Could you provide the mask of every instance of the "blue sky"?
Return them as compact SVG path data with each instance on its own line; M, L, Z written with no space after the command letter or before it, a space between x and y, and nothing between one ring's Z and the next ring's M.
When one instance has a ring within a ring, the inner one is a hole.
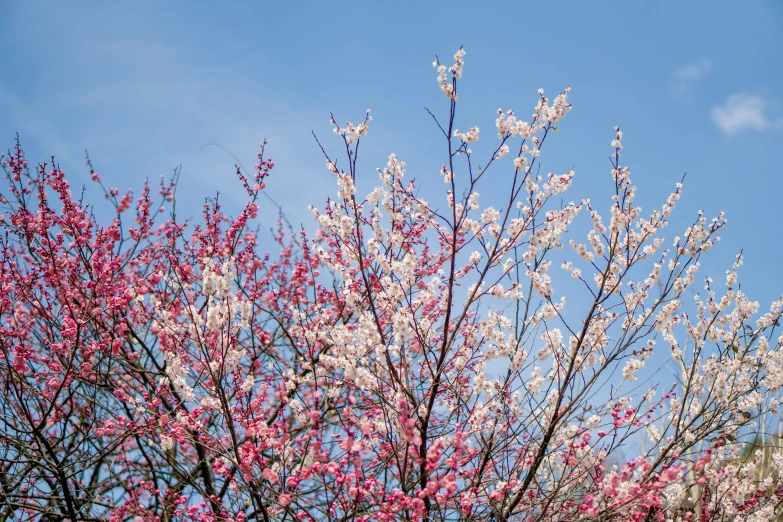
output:
M783 243L780 238L783 150L783 1L749 0L741 2L425 2L345 3L309 2L18 2L6 4L0 26L0 52L4 58L0 82L0 138L7 149L18 130L31 160L41 161L53 153L77 185L88 180L82 152L87 148L107 185L138 188L145 176L154 180L182 163L179 208L196 215L205 196L220 191L229 203L239 204L243 191L233 177L233 158L208 143L220 143L250 165L264 136L277 166L268 188L294 221L313 227L306 205L320 203L335 191L310 131L315 130L335 151L339 150L327 122L332 110L339 122L360 120L368 107L375 118L363 147L361 187L369 189L389 152L396 152L425 187L440 189L438 135L423 106L443 115L447 103L438 89L431 63L436 52L446 61L461 44L467 51L458 128L476 125L483 129L482 146L493 146L495 109L512 107L519 116L531 113L539 86L552 95L569 84L574 108L542 156L544 171L564 172L574 165L578 177L568 198L608 203L610 143L614 124L625 130L625 155L645 209L659 205L685 171L689 174L675 223L677 234L701 207L710 215L725 209L730 223L706 273L719 278L738 249L745 248L744 288L766 304L783 290Z

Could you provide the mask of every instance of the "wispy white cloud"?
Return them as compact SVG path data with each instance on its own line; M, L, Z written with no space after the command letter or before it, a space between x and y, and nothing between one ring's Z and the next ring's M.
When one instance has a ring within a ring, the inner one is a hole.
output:
M687 93L691 85L695 82L702 80L708 76L711 70L712 65L710 60L705 59L698 62L685 65L672 72L672 93L675 95L681 95Z
M755 131L759 132L783 127L783 119L769 117L769 102L760 96L744 92L731 94L723 105L712 108L712 119L719 129L729 136L745 131Z
M126 10L113 4L81 12L48 12L39 20L48 35L56 32L48 29L61 24L79 33L82 26L96 27L82 38L68 38L54 45L47 40L24 47L31 77L30 89L12 78L0 80L0 122L0 150L8 147L8 139L18 130L31 158L46 159L52 152L69 176L87 175L82 153L87 148L104 180L122 189L140 186L142 178L168 174L175 165L183 164L178 195L184 213L198 216L204 196L220 191L225 210L230 212L247 198L243 188L233 177L235 159L219 148L202 146L216 142L232 152L251 169L261 140L269 138L267 153L278 165L267 183L269 194L279 202L294 223L312 221L307 204L320 204L333 188L332 178L326 173L305 121L314 119L303 109L291 106L291 98L275 91L263 70L247 66L260 61L257 53L248 52L239 59L224 59L225 52L212 56L206 45L158 29L163 22L142 10ZM56 88L38 89L38 69L57 79ZM125 20L130 17L133 23L119 23L113 31L101 26L101 20ZM262 209L265 228L275 217L275 208ZM323 176L311 175L316 167L325 171ZM32 13L24 13L24 19L32 19ZM302 155L302 149L314 152Z

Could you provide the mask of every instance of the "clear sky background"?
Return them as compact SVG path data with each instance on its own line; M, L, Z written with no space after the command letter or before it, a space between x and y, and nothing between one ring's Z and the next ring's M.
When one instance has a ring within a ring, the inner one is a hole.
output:
M614 124L625 130L624 163L629 164L645 211L660 204L685 171L689 175L670 237L680 232L701 207L709 216L725 209L730 224L717 251L705 261L707 273L719 279L735 253L744 247L747 261L740 277L747 292L766 306L783 289L781 223L783 135L783 1L745 0L738 2L392 2L5 2L0 20L0 136L4 150L12 146L14 133L19 131L30 160L43 161L53 153L76 185L89 182L82 155L87 148L107 185L138 189L146 176L154 180L182 163L179 209L197 215L204 197L219 190L229 206L241 203L243 191L233 175L233 159L220 148L202 146L218 142L251 167L261 139L270 139L269 154L277 163L268 191L297 223L313 228L307 204L321 204L335 189L310 131L314 130L334 152L340 150L327 121L332 110L339 122L360 120L368 107L375 118L362 149L360 187L368 191L390 152L397 153L426 190L440 190L441 142L424 106L441 115L448 109L431 65L436 52L446 63L461 44L467 51L458 128L481 127L481 146L495 148L494 114L498 106L528 117L541 86L552 96L569 84L574 108L543 153L543 171L564 172L574 165L578 177L567 199L589 197L606 209L611 188L608 159ZM497 183L485 188L489 198L502 194L502 172Z

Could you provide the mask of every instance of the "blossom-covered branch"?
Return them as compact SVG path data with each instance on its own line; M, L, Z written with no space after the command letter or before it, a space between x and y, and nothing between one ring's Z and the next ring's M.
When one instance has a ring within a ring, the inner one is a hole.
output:
M105 186L89 157L88 166L116 217L102 225L94 208L74 193L55 161L30 167L18 142L2 161L9 187L0 197L0 413L0 519L9 520L217 521L371 521L770 520L781 513L783 459L778 451L753 449L775 421L783 382L783 339L778 332L783 299L763 310L738 287L741 253L720 283L698 276L701 264L727 222L722 213L711 220L698 213L689 227L668 241L662 237L683 188L679 182L659 208L643 213L622 154L625 136L617 126L611 136L612 161L607 202L561 202L576 172L541 174L543 151L571 109L568 87L551 99L540 90L530 118L499 108L496 117L497 141L481 156L480 127L458 124L465 51L460 48L451 67L434 62L446 109L429 111L442 137L440 179L446 187L435 201L425 200L402 159L391 153L371 193L360 196L356 185L371 176L359 162L359 145L369 135L370 111L359 124L330 122L340 144L338 155L315 137L338 192L322 206L313 206L315 233L293 232L283 221L267 242L252 226L266 179L275 166L262 149L253 173L236 168L249 199L234 219L227 216L217 198L206 201L201 222L180 221L174 209L178 173L161 183L156 198L147 184L137 199ZM656 383L649 366L665 363L676 372ZM574 233L578 221L589 227L585 235Z

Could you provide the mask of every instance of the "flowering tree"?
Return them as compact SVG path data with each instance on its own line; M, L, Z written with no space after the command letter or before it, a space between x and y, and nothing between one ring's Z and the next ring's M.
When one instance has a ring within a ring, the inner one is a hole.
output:
M589 200L562 205L553 201L570 187L574 173L540 175L537 164L544 144L570 110L567 89L551 100L541 92L529 123L499 109L496 122L498 143L480 167L473 154L479 128L463 132L455 126L464 51L459 50L451 67L434 62L448 108L445 119L431 115L443 137L445 199L426 202L405 175L405 163L392 154L376 188L364 198L356 194L358 148L371 120L334 127L346 154L339 160L321 147L338 194L315 213L315 234L295 233L280 223L270 255L252 226L265 180L275 164L261 153L252 175L236 168L249 200L236 218L227 218L216 199L206 202L201 223L182 221L175 211L177 175L161 183L156 200L147 184L137 199L106 188L88 158L89 170L117 216L103 225L82 196L76 197L55 161L30 167L18 142L2 162L10 186L0 198L0 387L0 520L233 520L389 521L770 520L781 511L783 459L773 450L748 453L745 442L763 433L777 407L783 376L783 337L775 338L783 300L764 313L737 286L741 255L720 285L708 280L692 305L682 298L696 284L701 257L716 241L726 219L697 217L684 233L667 242L660 236L681 192L679 183L661 208L645 215L637 205L628 167L621 163L622 131L614 129L611 197L606 220ZM674 385L638 390L637 374L658 349L681 368ZM479 189L505 169L506 199L496 208L479 204ZM592 226L586 238L569 238L569 227L582 213ZM579 286L568 302L555 283L561 275Z

